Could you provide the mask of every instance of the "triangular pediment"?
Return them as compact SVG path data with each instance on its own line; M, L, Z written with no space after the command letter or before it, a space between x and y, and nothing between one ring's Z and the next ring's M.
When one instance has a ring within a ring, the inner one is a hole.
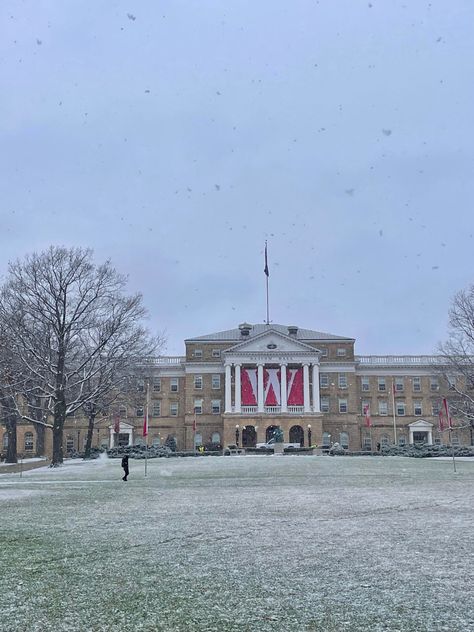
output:
M248 340L243 341L226 349L223 353L267 353L272 352L276 353L299 352L311 352L314 354L318 353L318 350L311 346L301 342L291 336L283 334L270 328L268 330Z
M425 420L421 419L411 423L410 422L409 427L413 429L431 429L433 426L433 424Z

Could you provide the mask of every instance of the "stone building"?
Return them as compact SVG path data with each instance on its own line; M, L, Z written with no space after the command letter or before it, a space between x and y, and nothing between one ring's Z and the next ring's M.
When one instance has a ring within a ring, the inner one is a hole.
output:
M163 444L169 436L175 437L178 450L192 450L194 445L221 446L237 443L246 447L268 440L277 425L282 429L285 441L328 447L335 441L352 451L367 450L395 442L399 445L424 441L430 444L448 444L447 433L438 430L438 413L443 396L449 396L449 384L443 381L437 356L361 356L353 354L355 339L291 326L242 323L237 328L187 339L185 356L152 358L146 363L148 377L138 386L143 395L143 403L135 407L119 406L95 426L93 445L109 447L117 442L123 446L143 442L142 431L146 392L149 400L149 444ZM78 416L67 419L64 435L64 453L83 449L87 430L86 420ZM34 431L27 425L20 425L18 452L26 453L34 451ZM453 431L453 444L471 445L472 438L468 428ZM119 419L119 434L115 433ZM371 426L366 425L370 416Z

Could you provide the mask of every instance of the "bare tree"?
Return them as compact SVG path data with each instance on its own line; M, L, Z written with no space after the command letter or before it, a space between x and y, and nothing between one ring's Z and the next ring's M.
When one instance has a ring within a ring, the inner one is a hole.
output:
M438 347L443 359L443 367L442 372L449 386L450 393L449 397L450 409L453 416L460 420L462 425L470 427L472 440L474 424L474 284L466 290L462 290L456 294L449 312L449 338Z
M67 416L98 402L112 389L119 388L122 380L143 357L152 354L161 340L151 337L142 324L146 314L141 295L125 296L126 278L115 270L109 261L95 266L90 249L51 247L46 251L10 264L7 279L0 294L0 323L5 332L22 377L22 387L15 395L17 410L24 419L53 428L53 448L52 465L62 463L63 429ZM39 414L31 415L31 407L25 411L24 403L32 395L36 402L35 407L44 419L45 410L52 421L39 421Z

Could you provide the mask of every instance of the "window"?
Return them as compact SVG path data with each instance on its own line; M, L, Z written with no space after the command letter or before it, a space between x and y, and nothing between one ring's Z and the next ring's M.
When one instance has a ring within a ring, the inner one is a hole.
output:
M381 377L379 377L378 380L378 390L382 392L385 391L386 391L386 382L385 378Z
M153 404L152 413L154 417L160 417L161 415L161 401L154 401Z
M203 353L202 349L195 349L193 352L193 357L198 358L202 358L203 354Z
M342 447L342 448L347 449L349 448L349 436L347 432L342 432L340 433L339 442Z
M399 377L395 378L395 391L398 392L403 392L404 390L404 378L402 377Z
M372 442L370 436L365 436L363 439L363 450L366 451L371 451L372 449Z
M145 388L144 380L138 380L137 383L137 391L142 392L144 392Z
M413 391L416 392L420 392L421 390L421 377L413 377Z
M328 349L326 348L321 348L320 351L322 357L328 357Z
M405 416L406 406L404 401L402 400L398 400L395 405L396 407L396 415L401 416Z
M390 442L389 441L389 437L386 435L382 435L380 443L381 443L381 446L385 446L385 447L389 446Z
M323 432L322 437L322 447L329 448L331 444L331 435L327 432Z
M221 357L221 353L220 349L213 349L212 352L212 357L215 358L219 358Z
M339 413L347 413L347 399L339 399L339 403L338 401L339 407Z
M66 439L66 451L67 453L71 453L74 449L74 440L72 436L70 435L68 435Z
M143 417L144 415L144 410L143 406L138 406L136 409L136 416L139 417Z
M194 389L198 390L202 390L203 386L203 380L202 375L195 375L194 378Z
M406 444L406 437L402 435L398 437L398 443L399 447L404 447Z
M179 385L178 378L171 378L170 381L170 391L173 392L178 392L178 387Z
M153 391L156 392L160 392L161 390L161 378L157 377L156 376L153 380Z
M414 400L413 403L414 411L414 415L417 416L422 416L423 412L422 411L422 401L420 400Z
M221 441L220 434L221 433L215 432L213 434L212 432L211 442L214 444L220 444Z
M339 388L347 388L347 378L346 374L342 374L341 372L338 376L338 382Z
M329 397L325 396L322 396L320 399L320 404L321 412L329 412L330 410L330 406Z
M439 437L435 437L434 442L435 445L441 445L441 438Z
M369 414L370 414L371 406L371 401L366 399L361 401L361 414L365 416L367 408L369 410Z
M161 444L161 439L159 435L154 435L152 439L152 445L155 446L160 446Z
M369 377L367 376L362 376L361 379L361 390L366 392L370 390L369 379Z
M449 390L455 390L455 387L456 381L455 377L451 375L447 375L447 379L448 385Z
M194 436L194 446L195 448L198 446L202 445L202 434L198 432L196 432Z
M31 432L26 432L24 436L24 450L27 451L33 451L33 433Z
M452 438L452 445L454 446L458 446L460 445L460 441L458 436L453 435Z
M346 356L346 349L344 348L337 348L337 357L342 357Z
M203 412L203 400L201 399L195 399L194 402L194 413L197 414L202 414Z
M120 417L127 417L127 411L126 407L122 406L119 409L119 413Z
M211 406L212 414L220 414L221 410L221 400L212 400L211 402Z
M320 376L320 387L323 388L328 388L329 386L329 375L326 373L321 373Z
M178 414L178 402L170 402L170 416L177 416Z
M440 409L440 402L436 401L433 401L431 405L432 411L432 415L435 416L439 415Z
M8 448L8 435L6 431L3 436L2 443L3 443L3 447L4 449Z
M212 377L212 389L220 389L221 387L221 378L220 374L213 374Z
M430 380L430 390L433 392L439 391L439 381L437 377L431 377Z
M384 416L388 415L388 405L386 400L379 400L378 405L378 409L379 415Z

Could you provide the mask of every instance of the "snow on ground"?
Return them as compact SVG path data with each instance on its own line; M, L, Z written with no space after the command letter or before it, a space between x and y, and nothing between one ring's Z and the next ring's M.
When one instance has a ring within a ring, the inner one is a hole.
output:
M459 461L456 475L449 460L367 457L256 456L148 460L148 477L144 479L144 461L132 461L129 482L121 482L120 460L75 461L57 469L44 468L0 477L0 493L11 494L0 503L1 526L0 625L3 632L36 631L217 631L383 631L452 632L474 630L472 547L474 461Z

